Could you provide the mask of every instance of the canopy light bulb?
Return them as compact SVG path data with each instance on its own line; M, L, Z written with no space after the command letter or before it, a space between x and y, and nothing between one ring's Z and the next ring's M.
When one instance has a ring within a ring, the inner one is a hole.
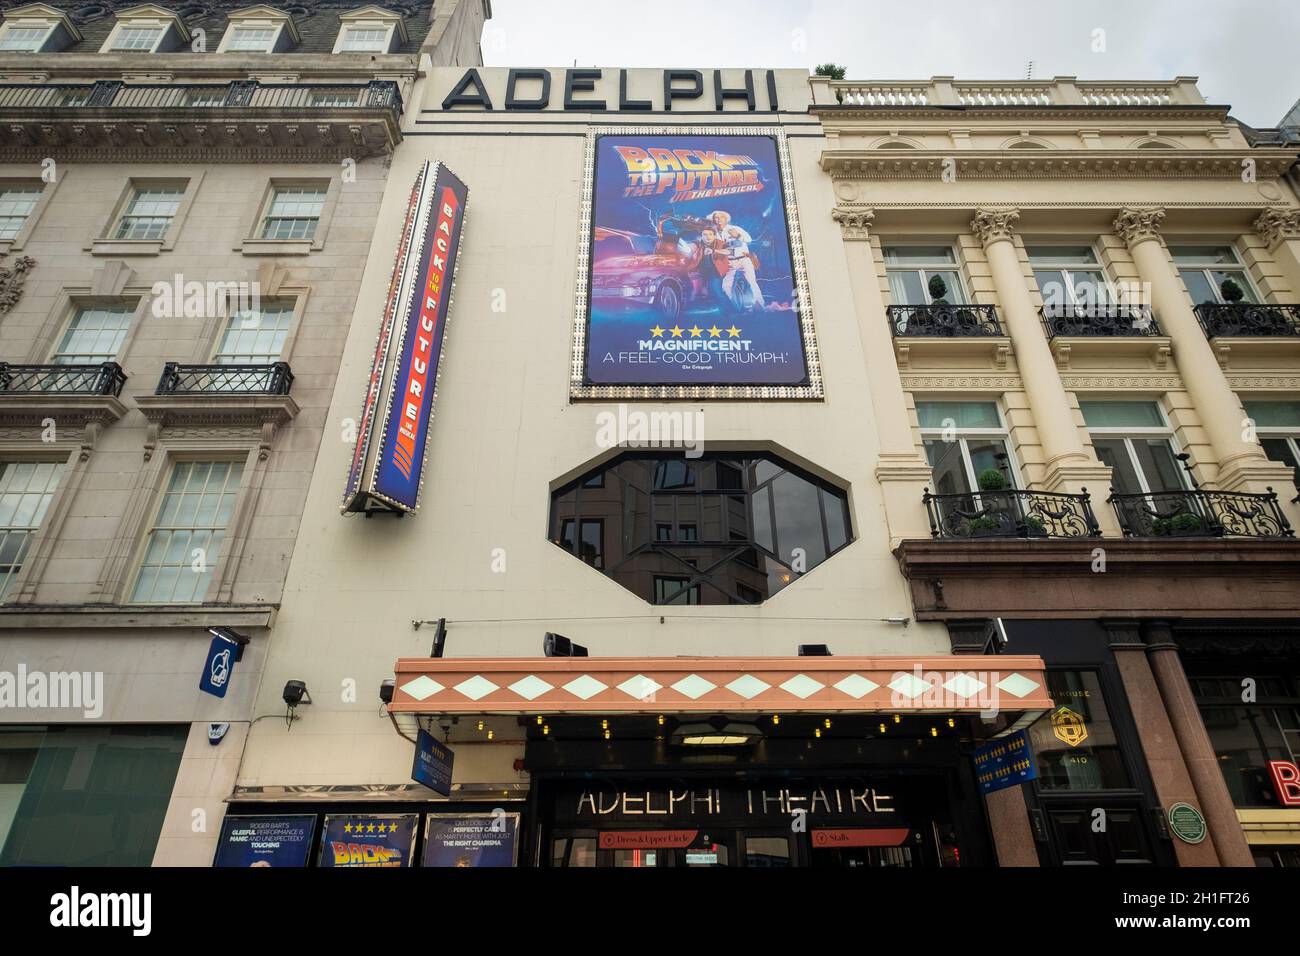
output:
M815 737L819 739L822 735L822 733L821 728L815 728Z
M780 721L780 717L779 714L772 714L772 721L773 725L779 725Z
M932 737L938 737L938 732L937 727L930 727L930 733Z
M898 725L901 721L901 717L897 714L893 714L893 722Z
M487 739L490 740L494 739L494 730L488 730L487 735Z
M480 719L477 723L477 730L480 731L484 730L484 721Z
M832 722L830 718L826 718L824 721L824 725L826 729L830 729L832 725Z
M882 722L879 726L879 731L882 735L887 732L887 725Z
M955 728L955 719L950 717L947 722L950 728Z

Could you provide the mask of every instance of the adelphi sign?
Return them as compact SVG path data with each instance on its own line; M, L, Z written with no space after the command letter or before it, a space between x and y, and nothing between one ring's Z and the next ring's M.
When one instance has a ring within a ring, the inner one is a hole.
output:
M558 70L539 68L509 69L502 90L498 77L499 71L466 69L441 102L441 110L493 110L532 111L553 109L552 100L566 111L591 112L670 112L777 111L781 108L775 70L704 70L686 69L644 70L577 68Z

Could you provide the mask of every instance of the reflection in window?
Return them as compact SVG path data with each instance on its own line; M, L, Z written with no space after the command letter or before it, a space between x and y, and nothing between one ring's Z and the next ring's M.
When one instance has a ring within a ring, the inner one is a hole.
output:
M1099 677L1096 671L1052 669L1047 672L1047 683L1056 708L1038 719L1029 729L1039 770L1039 787L1045 791L1124 789L1131 785L1104 698Z
M697 459L629 453L575 479L552 494L551 541L606 574L645 600L655 604L755 604L767 599L843 548L852 540L846 492L772 457L707 456Z
M1218 676L1232 671L1234 664L1188 663L1189 682L1234 805L1241 808L1260 807L1278 808L1278 800L1268 768L1269 760L1300 762L1300 677L1290 674L1251 674L1249 686L1242 676ZM1248 704L1242 700L1247 685L1254 689L1254 700Z

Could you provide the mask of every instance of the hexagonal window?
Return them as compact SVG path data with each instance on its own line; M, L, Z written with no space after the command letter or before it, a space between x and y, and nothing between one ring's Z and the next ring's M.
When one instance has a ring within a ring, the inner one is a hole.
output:
M846 491L769 453L717 453L690 460L670 453L626 452L552 491L549 536L554 544L599 570L646 601L658 605L759 604L845 547L853 539Z

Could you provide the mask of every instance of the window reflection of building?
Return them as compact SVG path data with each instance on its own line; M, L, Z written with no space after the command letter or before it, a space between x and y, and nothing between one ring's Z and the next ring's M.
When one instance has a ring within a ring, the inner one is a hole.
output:
M1036 721L1029 730L1038 766L1039 789L1065 791L1124 789L1132 785L1123 760L1103 695L1098 674L1090 670L1052 670L1048 671L1048 683L1056 708ZM1076 721L1082 721L1082 735Z
M552 493L551 541L605 573L632 592L655 604L754 604L767 599L847 545L851 539L846 492L771 456L706 456L695 460L664 454L626 453Z
M1268 761L1275 760L1300 762L1300 681L1294 672L1225 676L1232 664L1222 664L1216 669L1211 662L1188 664L1190 684L1234 804L1242 808L1277 808L1279 803L1268 768Z

